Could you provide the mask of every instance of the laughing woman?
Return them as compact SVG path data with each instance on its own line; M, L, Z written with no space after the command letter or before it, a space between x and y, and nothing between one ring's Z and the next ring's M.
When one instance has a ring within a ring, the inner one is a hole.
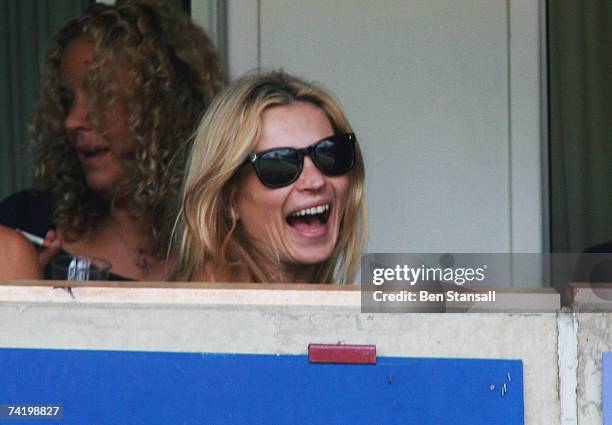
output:
M347 120L335 101L320 88L280 71L264 75L244 77L233 84L215 99L199 126L186 173L177 241L179 262L175 277L179 280L242 282L327 282L350 283L355 276L366 241L366 210L364 196L364 165L359 146Z

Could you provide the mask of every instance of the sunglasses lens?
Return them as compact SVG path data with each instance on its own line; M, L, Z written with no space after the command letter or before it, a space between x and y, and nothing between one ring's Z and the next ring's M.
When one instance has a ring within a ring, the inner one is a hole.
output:
M346 135L337 135L329 138L318 143L314 148L313 157L318 167L325 173L329 175L341 175L347 172L353 167L355 159L354 145L351 139Z
M305 149L285 148L277 148L259 153L253 163L259 178L264 185L271 188L279 188L293 183L299 176L302 170L303 162L303 155L308 155L323 174L335 176L345 174L353 168L355 161L354 135L351 133L332 136L318 142Z
M263 153L258 159L256 169L261 180L266 186L273 187L281 187L290 184L296 178L300 171L298 154L296 150L288 148L275 149L275 150Z

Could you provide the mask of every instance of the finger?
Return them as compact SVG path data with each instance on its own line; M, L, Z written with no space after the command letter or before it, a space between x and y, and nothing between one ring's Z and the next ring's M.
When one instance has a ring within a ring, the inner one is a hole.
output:
M38 262L42 268L46 267L50 260L60 252L61 248L61 241L58 239L54 239L50 246L41 250L38 256Z
M46 234L45 239L46 239L50 242L53 242L55 239L56 241L57 236L56 232L53 230L49 230Z

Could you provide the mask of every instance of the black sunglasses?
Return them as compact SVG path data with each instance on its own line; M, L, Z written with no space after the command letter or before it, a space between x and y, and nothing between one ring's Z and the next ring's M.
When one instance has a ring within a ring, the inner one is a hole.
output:
M309 156L317 168L325 175L336 176L344 174L351 170L355 163L355 151L354 144L356 139L354 133L347 133L327 137L305 148L299 149L288 147L275 148L250 154L244 162L252 164L260 181L269 188L279 188L289 185L298 179L302 172L305 154Z

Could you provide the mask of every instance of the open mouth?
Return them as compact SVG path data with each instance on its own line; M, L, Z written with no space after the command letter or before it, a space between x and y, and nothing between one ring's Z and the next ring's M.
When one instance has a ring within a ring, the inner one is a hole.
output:
M296 211L288 215L286 222L300 233L306 235L317 235L325 232L327 223L329 219L332 208L330 203L320 205L307 208Z
M79 153L83 159L87 160L95 158L105 154L110 151L110 147L86 147L88 148L83 148L79 149Z

